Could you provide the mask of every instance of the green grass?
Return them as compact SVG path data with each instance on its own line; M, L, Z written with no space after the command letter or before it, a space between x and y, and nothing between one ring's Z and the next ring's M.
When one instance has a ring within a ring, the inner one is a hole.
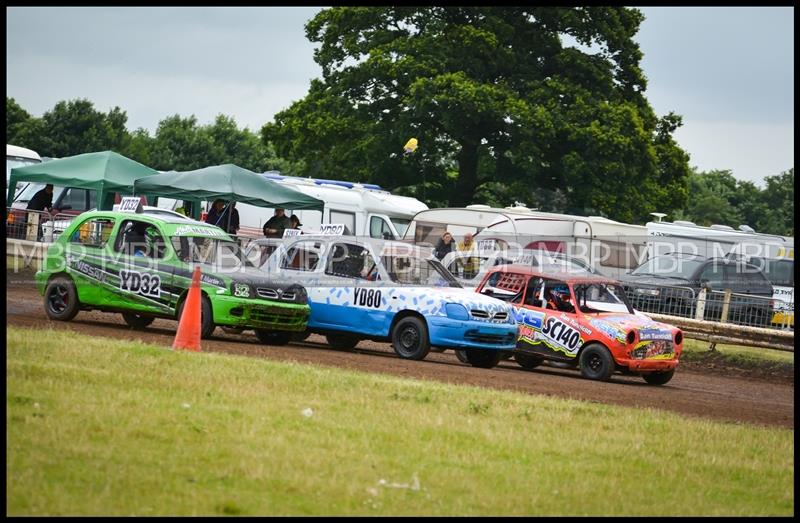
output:
M716 344L715 353L725 361L736 366L750 367L763 364L786 365L794 365L794 352L788 352L756 347ZM705 341L685 339L683 346L683 354L681 359L687 361L694 361L702 359L708 356L710 343Z
M209 353L183 353L140 343L89 337L63 331L30 330L8 326L7 341L7 514L78 514L449 515L792 515L794 499L793 431L684 418L674 414L354 372L321 367Z

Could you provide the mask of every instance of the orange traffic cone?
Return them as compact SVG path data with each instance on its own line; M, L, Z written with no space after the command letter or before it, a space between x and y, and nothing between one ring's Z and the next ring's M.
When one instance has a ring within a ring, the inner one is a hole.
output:
M176 335L172 348L178 350L184 350L200 352L201 348L200 342L201 338L201 305L200 278L201 272L199 267L195 267L190 288L179 321L178 329Z

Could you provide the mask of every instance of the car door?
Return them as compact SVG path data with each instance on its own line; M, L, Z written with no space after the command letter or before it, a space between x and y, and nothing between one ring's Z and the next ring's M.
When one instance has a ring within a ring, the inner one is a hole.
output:
M115 272L109 256L108 247L117 220L113 217L93 217L86 219L75 219L81 221L66 240L66 263L67 271L74 279L79 299L82 303L94 305L107 304L115 295Z
M121 220L113 245L113 255L116 272L116 297L115 308L125 309L135 313L153 313L172 316L176 311L177 300L183 289L173 288L176 257L171 245L165 241L165 236L157 224L134 218Z

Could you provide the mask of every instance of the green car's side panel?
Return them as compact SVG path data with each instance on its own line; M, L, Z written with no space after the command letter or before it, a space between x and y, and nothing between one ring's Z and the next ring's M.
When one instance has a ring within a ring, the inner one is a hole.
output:
M95 211L77 217L49 249L42 270L36 273L36 283L40 294L44 295L49 278L57 274L67 274L75 283L81 307L114 312L129 312L175 319L179 303L191 285L193 266L177 257L170 241L166 241L163 258L157 259L132 256L113 250L121 225L127 219L136 219L156 226L164 238L169 239L176 235L233 241L226 233L217 227L192 223L171 223L143 214ZM201 291L211 302L213 322L218 325L267 330L304 331L311 311L307 303L295 303L252 296L242 297L231 295L231 287L236 279L226 274L211 273L208 265L201 264ZM69 242L83 223L95 218L111 218L116 221L104 247L93 247Z

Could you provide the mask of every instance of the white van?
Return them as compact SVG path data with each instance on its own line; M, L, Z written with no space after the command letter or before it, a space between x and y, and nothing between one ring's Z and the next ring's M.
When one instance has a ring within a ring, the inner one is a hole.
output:
M486 205L472 205L462 208L427 209L415 215L405 235L406 240L435 246L444 231L450 231L457 242L467 233L473 234L479 249L483 249L483 243L512 246L516 249L529 249L562 253L578 260L595 270L609 277L617 277L638 266L646 256L647 229L643 226L621 223L607 218L594 216L589 217L536 211L520 206L501 208L493 208Z
M6 190L8 191L9 182L12 169L42 162L40 155L36 152L30 149L13 145L7 144L7 167ZM17 184L15 192L15 196L21 193L29 182L22 182ZM6 191L6 198L7 200L8 194Z
M283 176L268 173L264 173L265 178L323 201L324 210L303 210L293 211L288 207L285 214L298 216L302 225L301 230L309 232L319 230L322 224L343 224L348 234L385 239L401 239L415 213L428 208L426 204L414 198L391 194L375 185L363 185L356 183ZM241 203L237 203L240 227L237 235L243 238L264 238L263 225L274 215L274 209ZM174 209L176 204L175 200L159 198L158 206ZM202 206L204 213L209 208L210 202L203 202Z
M673 253L690 254L713 258L725 257L737 244L762 245L768 243L776 243L781 244L787 240L785 236L758 233L746 225L740 225L738 230L726 225L699 226L690 221L684 221L666 222L660 221L646 223L648 237L648 257L652 258L659 255Z

